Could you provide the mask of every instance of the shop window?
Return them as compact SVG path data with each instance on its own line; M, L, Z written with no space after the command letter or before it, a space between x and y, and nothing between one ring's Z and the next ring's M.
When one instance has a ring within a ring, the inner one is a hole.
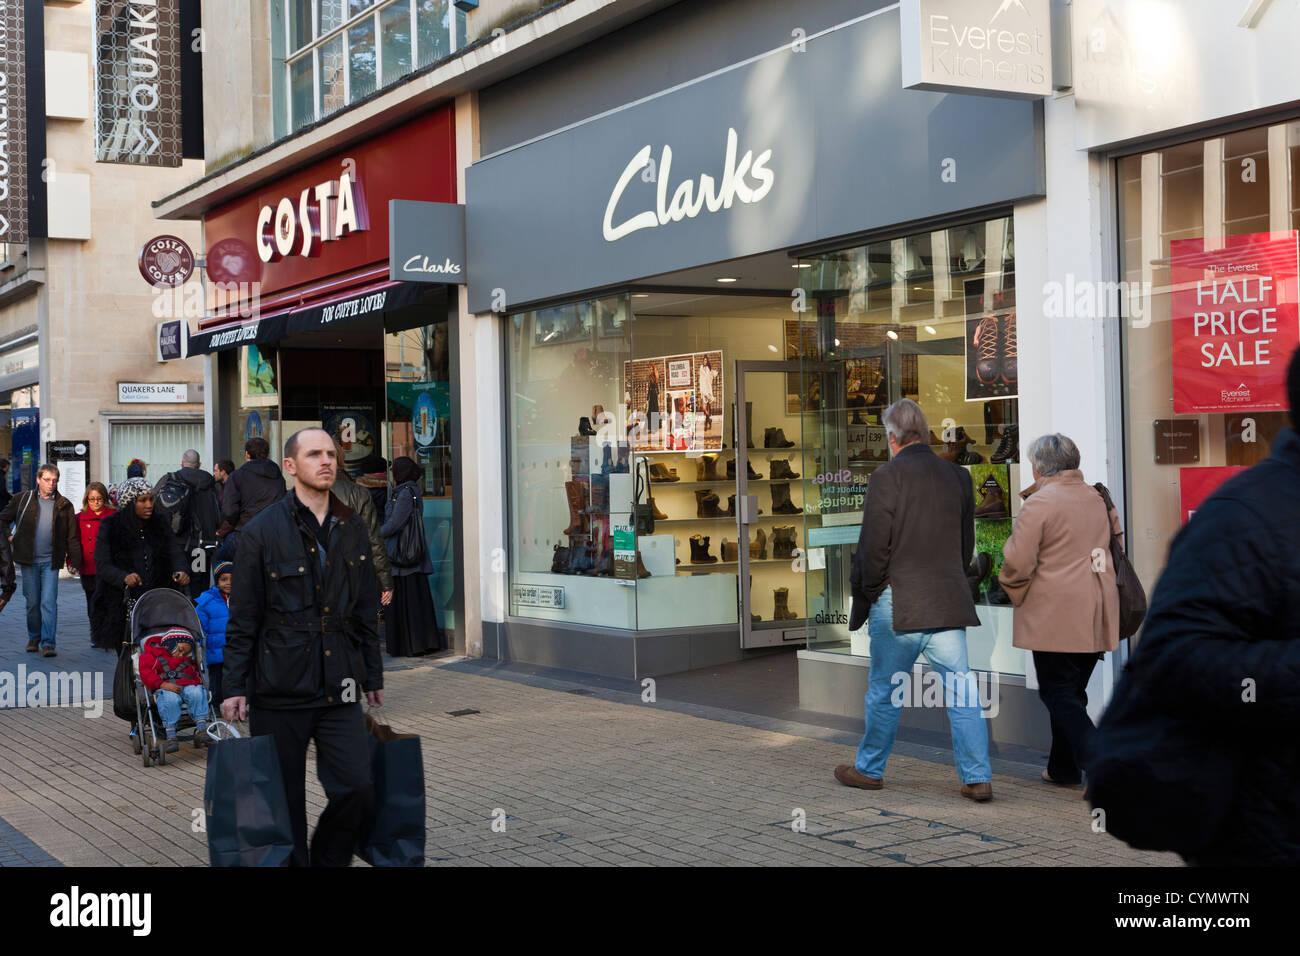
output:
M274 134L278 139L407 76L416 66L423 67L446 57L465 43L465 13L456 10L445 0L271 0L270 60L272 69Z
M1130 554L1147 589L1153 587L1164 565L1170 540L1206 496L1232 474L1267 457L1273 439L1286 424L1285 369L1297 343L1296 282L1300 197L1296 169L1300 123L1257 128L1125 157L1116 162L1120 224L1120 274L1130 285L1123 336L1127 454L1127 528ZM1271 311L1275 321L1254 321L1255 312ZM1238 328L1230 319L1235 312L1247 320Z
M801 287L807 300L791 339L801 372L791 407L801 407L805 470L801 491L807 605L798 614L807 621L808 647L815 651L866 656L870 645L866 627L850 634L846 620L851 603L849 578L871 474L890 458L882 415L888 405L904 397L917 401L928 416L931 449L968 471L974 494L979 627L967 630L970 661L976 669L1023 675L1025 656L1011 645L1011 606L996 582L1002 553L1020 505L1018 350L1013 226L1008 217L926 231L801 261Z

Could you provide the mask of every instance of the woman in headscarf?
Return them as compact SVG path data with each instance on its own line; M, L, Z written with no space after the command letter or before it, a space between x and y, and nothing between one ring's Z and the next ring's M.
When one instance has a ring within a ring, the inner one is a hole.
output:
M101 521L94 552L97 582L96 601L104 602L92 643L101 646L119 646L122 642L126 623L124 602L127 595L138 597L149 589L188 584L187 562L183 547L161 515L155 514L152 487L145 478L129 478L114 488L118 511Z
M433 567L424 536L422 495L420 488L421 470L411 458L404 456L395 459L391 468L395 486L389 496L385 509L385 520L380 530L392 562L394 597L384 616L388 654L394 656L418 656L443 649L444 643L428 583ZM418 554L403 554L400 542L404 528L419 541Z

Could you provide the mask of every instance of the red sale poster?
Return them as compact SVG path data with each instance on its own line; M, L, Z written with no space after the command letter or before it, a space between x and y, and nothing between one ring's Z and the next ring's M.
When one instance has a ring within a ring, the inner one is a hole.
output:
M1175 414L1287 409L1285 382L1287 364L1300 339L1300 317L1297 310L1297 231L1232 235L1206 249L1205 239L1171 240L1173 397Z
M1180 501L1182 522L1186 523L1200 506L1219 486L1238 473L1246 470L1246 466L1217 466L1215 467L1185 467L1179 469Z

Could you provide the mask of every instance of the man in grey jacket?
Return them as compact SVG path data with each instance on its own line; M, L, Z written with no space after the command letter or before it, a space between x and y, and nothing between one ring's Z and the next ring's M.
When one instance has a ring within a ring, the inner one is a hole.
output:
M869 481L861 533L850 576L853 599L849 627L854 631L869 619L870 657L869 687L865 702L866 729L854 764L837 766L834 774L841 784L871 790L882 789L884 769L893 744L901 714L891 695L900 680L909 681L914 663L922 652L942 680L962 795L980 803L992 798L987 730L982 719L976 682L968 663L965 628L979 624L966 575L974 551L973 484L968 470L937 457L927 444L929 426L919 404L904 398L885 410L883 416L892 460L875 471Z

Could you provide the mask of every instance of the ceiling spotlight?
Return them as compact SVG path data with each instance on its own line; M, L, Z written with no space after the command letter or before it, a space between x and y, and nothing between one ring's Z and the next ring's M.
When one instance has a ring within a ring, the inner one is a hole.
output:
M887 336L891 339L896 341L899 337L896 331L891 329L886 332Z
M806 269L812 267L812 263L797 263L792 265L792 268L797 269Z
M734 277L720 277L715 280L720 283L733 283L739 280Z
M779 350L776 346L769 344L767 347L771 352L779 354Z
M636 293L631 297L636 298L644 298L649 297L650 294L646 293Z
M933 335L937 335L937 331L930 325L925 325L924 329L928 334Z
M838 338L834 339L834 345L837 347L841 346L840 345L840 341Z

